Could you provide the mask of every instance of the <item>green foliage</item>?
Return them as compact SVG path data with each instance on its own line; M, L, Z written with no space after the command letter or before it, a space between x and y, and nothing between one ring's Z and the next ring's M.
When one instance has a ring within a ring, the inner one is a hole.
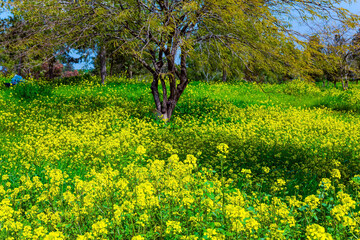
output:
M20 83L12 87L12 92L14 96L22 100L33 100L37 98L47 96L51 96L52 92L52 87L48 85L42 84L37 83L32 81L27 81L23 83Z
M346 111L354 111L359 113L360 111L360 89L358 88L354 88L354 87L347 91L333 90L328 90L326 95L322 99L320 105L331 108L335 110Z
M300 79L296 79L286 84L286 86L284 89L284 93L290 95L298 96L315 95L316 95L322 92L321 91L314 83L306 81Z
M4 34L0 34L2 47L9 56L14 55L13 62L25 65L30 68L42 61L51 59L55 61L55 56L71 48L84 52L91 49L99 52L98 59L101 63L102 80L105 81L106 65L105 57L110 58L110 73L118 73L125 70L131 75L132 69L145 69L153 76L152 91L157 110L165 119L170 119L175 105L189 83L187 69L191 65L194 69L188 73L191 78L220 79L243 77L249 81L271 82L265 77L270 76L273 81L283 75L287 78L306 77L323 73L322 64L314 64L314 61L323 61L319 48L320 44L315 37L308 48L307 43L299 39L291 27L293 16L292 9L296 6L302 20L327 20L329 15L334 16L349 28L354 28L358 20L357 16L350 15L348 11L335 6L338 1L333 0L309 1L300 0L282 1L263 1L259 0L241 1L236 3L232 0L154 1L141 1L125 0L120 3L96 0L91 1L25 0L15 0L4 3L12 11L13 17L4 22ZM161 82L164 94L159 94L158 83L166 73L168 81ZM52 78L53 72L49 68L49 77ZM171 90L166 92L166 84Z
M55 78L57 79L52 80L52 83L56 85L73 85L80 84L83 82L88 81L92 81L93 79L91 75L92 74L86 73L79 76L65 77L59 78Z

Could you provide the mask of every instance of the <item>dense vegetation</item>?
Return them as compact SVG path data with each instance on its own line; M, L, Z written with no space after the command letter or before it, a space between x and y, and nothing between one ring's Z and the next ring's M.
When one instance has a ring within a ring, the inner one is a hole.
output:
M300 78L312 81L328 80L334 83L341 82L344 90L348 89L349 81L360 78L360 17L343 8L341 4L351 4L353 0L280 0L276 1L258 0L241 1L227 0L100 0L85 1L51 0L15 0L0 2L0 11L6 11L8 16L0 20L0 67L4 74L16 72L21 76L45 77L52 80L59 76L77 76L77 72L60 70L63 64L71 71L71 63L87 59L93 54L95 71L101 78L101 82L105 83L107 75L127 74L130 78L134 75L149 74L153 80L149 83L156 111L165 119L169 121L178 102L191 80L214 80L243 79L254 82L281 82ZM292 26L300 22L314 26L309 33L299 31ZM72 52L78 52L78 58L74 57Z
M356 239L360 237L360 163L360 133L360 86L351 83L347 92L332 86L325 88L298 80L279 85L243 83L210 83L192 82L182 96L171 122L160 120L153 111L153 100L147 82L122 78L109 78L106 85L100 85L97 77L89 77L85 80L73 78L64 83L29 80L11 88L6 88L1 84L10 79L0 78L0 239L263 239Z
M360 88L357 84L360 78L360 17L341 7L355 2L351 0L251 0L245 1L223 0L100 0L84 1L54 0L2 0L0 4L0 149L0 239L14 240L19 239L45 240L56 239L184 239L358 239L360 235L360 123ZM299 31L295 27L300 22L313 26L310 33ZM85 62L90 65L80 70L74 68L73 63Z

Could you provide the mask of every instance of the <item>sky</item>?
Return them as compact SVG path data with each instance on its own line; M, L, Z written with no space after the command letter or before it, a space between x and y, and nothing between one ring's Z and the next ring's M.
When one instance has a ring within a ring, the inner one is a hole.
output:
M341 7L347 9L352 13L360 15L360 0L357 1L352 3L343 3L339 5ZM299 22L293 22L293 29L299 32L304 33L308 33L312 31L311 28L311 24L306 25L306 24ZM77 69L81 69L87 67L92 67L91 64L87 63L77 63L79 64L74 64L74 68ZM9 15L9 14L5 12L6 13L0 13L0 19L5 17ZM73 57L77 57L75 53Z
M309 33L313 32L317 30L315 24L311 23L312 22L304 23L300 21L296 22L292 22L293 25L293 29L301 33ZM339 4L339 7L349 10L351 13L355 14L360 15L360 0L356 1L358 2L349 3L345 3Z

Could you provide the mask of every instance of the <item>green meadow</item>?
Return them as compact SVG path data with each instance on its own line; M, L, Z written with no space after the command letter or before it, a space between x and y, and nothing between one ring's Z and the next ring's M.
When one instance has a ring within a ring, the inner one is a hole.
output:
M155 115L149 81L111 77L104 86L96 76L87 79L75 78L62 82L28 81L9 88L1 83L10 80L0 77L0 239L222 239L358 239L360 235L360 87L352 83L347 91L296 80L286 84L257 84L242 82L218 83L191 82L181 97L170 122L165 122Z

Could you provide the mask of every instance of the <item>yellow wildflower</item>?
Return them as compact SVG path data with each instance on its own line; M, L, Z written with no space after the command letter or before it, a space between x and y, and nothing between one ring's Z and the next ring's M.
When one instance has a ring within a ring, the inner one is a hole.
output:
M313 224L306 227L306 235L308 240L333 240L332 236L328 233L326 233L324 227L321 226L317 224Z

